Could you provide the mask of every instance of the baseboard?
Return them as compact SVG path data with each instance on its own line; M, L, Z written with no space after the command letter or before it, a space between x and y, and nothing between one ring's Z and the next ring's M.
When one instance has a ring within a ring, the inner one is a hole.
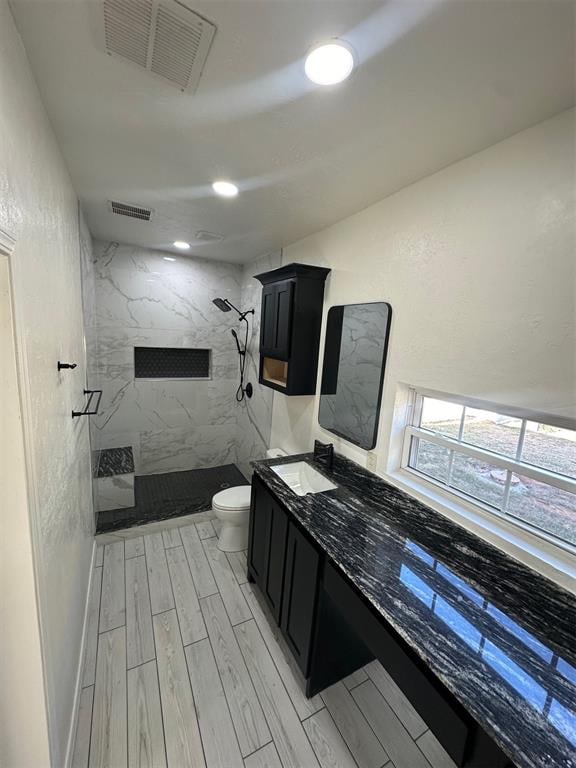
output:
M94 539L90 567L90 573L85 604L81 644L78 665L72 715L66 749L64 768L71 768L75 743L79 706L82 688L83 669L84 661L85 649L87 638L88 619L90 604L90 598L95 570L95 564L97 544Z

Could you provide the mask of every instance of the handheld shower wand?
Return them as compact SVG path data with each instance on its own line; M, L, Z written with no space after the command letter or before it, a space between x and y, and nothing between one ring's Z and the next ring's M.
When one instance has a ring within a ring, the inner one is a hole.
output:
M237 333L233 328L231 332L235 340L239 356L240 355L244 355L246 354L245 350L241 349Z
M251 383L247 383L244 387L244 375L248 342L249 326L247 315L254 315L256 310L252 309L242 312L227 299L216 298L212 301L222 312L229 312L232 308L239 316L239 320L245 322L245 331L244 348L242 349L236 330L230 329L235 340L239 356L240 380L239 386L236 393L236 400L241 403L246 396L251 399L253 392L253 387Z

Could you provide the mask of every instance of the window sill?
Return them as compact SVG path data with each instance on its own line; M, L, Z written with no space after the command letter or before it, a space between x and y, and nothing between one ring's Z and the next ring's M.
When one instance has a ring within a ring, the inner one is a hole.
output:
M382 474L383 479L417 499L503 551L507 554L550 579L565 589L576 594L576 561L573 554L503 519L497 517L462 499L457 499L405 470L399 469L394 472Z

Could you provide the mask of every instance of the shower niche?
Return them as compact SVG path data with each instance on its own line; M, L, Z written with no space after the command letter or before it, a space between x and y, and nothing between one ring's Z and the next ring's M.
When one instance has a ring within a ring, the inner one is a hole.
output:
M259 380L261 384L288 395L311 395L315 393L323 306L324 285L330 269L294 263L255 276L263 285L262 295Z

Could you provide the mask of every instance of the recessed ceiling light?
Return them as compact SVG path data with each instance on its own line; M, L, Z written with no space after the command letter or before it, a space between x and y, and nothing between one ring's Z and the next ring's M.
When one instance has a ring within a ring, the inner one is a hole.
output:
M310 80L319 85L332 85L343 81L350 75L354 67L354 56L348 45L339 40L335 40L328 43L317 46L308 54L305 63L305 73Z
M187 250L190 248L190 244L188 242L184 241L180 241L176 240L178 241L174 241L173 245L177 248L183 250Z
M166 256L162 258L164 259L163 260L170 262L175 262L176 260L175 258Z
M234 197L238 195L239 190L237 186L231 182L227 181L219 180L221 181L215 181L212 185L214 192L220 196L227 197Z

